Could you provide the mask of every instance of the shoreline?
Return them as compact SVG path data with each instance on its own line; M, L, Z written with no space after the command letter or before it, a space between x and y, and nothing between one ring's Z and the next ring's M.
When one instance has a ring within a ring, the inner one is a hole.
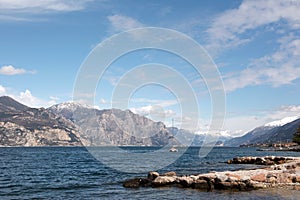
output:
M227 161L228 164L255 164L260 166L263 165L266 167L261 168L246 170L211 172L203 174L191 175L177 176L176 172L168 172L161 175L157 172L149 172L147 178L136 178L127 180L123 183L123 187L128 188L151 187L157 188L162 187L168 187L189 188L210 192L214 190L246 191L266 188L287 187L292 187L298 189L300 188L300 157L264 156L266 157L239 157Z

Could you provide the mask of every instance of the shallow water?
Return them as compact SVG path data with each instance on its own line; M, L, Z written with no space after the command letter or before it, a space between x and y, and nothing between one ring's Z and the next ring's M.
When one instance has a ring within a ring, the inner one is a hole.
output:
M300 199L300 191L283 188L281 189L273 189L244 192L234 192L222 191L206 192L190 189L184 189L172 187L160 188L150 188L128 189L122 187L122 182L127 179L135 177L146 176L146 172L137 174L120 172L109 167L96 160L84 147L26 147L12 148L1 147L0 150L0 199L30 199L34 198L43 199L135 199L206 199L210 198L217 199ZM225 161L237 156L261 156L270 155L299 156L298 152L264 152L258 151L254 148L215 148L204 158L198 157L199 147L190 148L184 153L179 149L179 152L184 154L177 161L159 171L159 172L176 171L179 175L188 174L195 174L213 171L234 170L244 168L251 168L256 167L249 165L231 165L225 164ZM158 150L156 147L124 147L124 150L142 153ZM117 156L110 147L100 147L99 151L111 152L111 156ZM126 158L134 168L136 161L136 157ZM161 159L165 159L171 155L167 152L161 155Z

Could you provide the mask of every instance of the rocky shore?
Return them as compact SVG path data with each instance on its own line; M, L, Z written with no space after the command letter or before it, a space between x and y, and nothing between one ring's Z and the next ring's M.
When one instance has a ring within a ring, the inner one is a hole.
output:
M234 158L226 162L229 164L250 164L267 165L263 168L250 170L228 171L218 172L212 172L204 174L190 175L179 176L174 172L168 172L160 175L158 172L149 172L148 177L142 178L137 178L126 180L122 185L127 188L152 187L160 187L171 186L183 188L191 188L204 191L223 190L227 190L244 191L265 188L287 186L300 187L300 157L282 157L269 156L265 157L244 157Z

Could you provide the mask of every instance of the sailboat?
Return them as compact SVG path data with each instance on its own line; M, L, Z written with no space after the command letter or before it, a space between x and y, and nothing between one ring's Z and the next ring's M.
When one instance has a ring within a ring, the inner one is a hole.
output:
M178 151L175 147L171 147L173 148L170 148L169 152L178 152Z

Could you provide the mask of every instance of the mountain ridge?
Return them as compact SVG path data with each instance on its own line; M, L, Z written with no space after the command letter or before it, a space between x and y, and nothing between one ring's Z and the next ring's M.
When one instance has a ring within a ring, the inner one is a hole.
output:
M296 131L298 126L300 123L300 118L294 119L296 120L290 121L295 118L297 117L288 117L286 118L281 119L283 120L278 120L259 127L257 127L243 135L244 136L236 137L234 138L225 142L225 146L238 146L242 145L259 144L266 144L277 143L292 142L293 136ZM277 122L281 122L282 123L277 123ZM284 120L287 119L289 120Z
M173 135L162 122L155 122L145 117L135 114L129 110L124 111L117 109L110 109L100 110L72 102L68 102L52 106L48 108L30 108L16 101L10 97L0 97L0 146L81 146L82 144L95 146L102 145L138 145L155 146L176 145L180 144Z
M80 146L81 143L77 129L70 121L64 118L54 114L50 112L44 108L31 108L24 105L20 103L9 97L0 97L0 145L3 146L72 146Z
M120 146L124 145L141 146L189 145L194 146L201 146L206 137L206 134L197 134L181 129L174 127L166 127L163 122L155 122L150 119L127 110L114 109L116 108L99 110L89 106L71 102L67 102L54 105L48 108L31 108L16 101L12 98L7 96L2 96L0 99L0 146L73 146L90 145L94 146L101 145L116 145ZM293 136L294 132L300 123L300 118L290 122L296 117L290 117L265 124L250 131L242 136L234 138L228 140L228 137L219 137L215 144L219 146L235 146L246 145L256 143L266 143L291 141Z

